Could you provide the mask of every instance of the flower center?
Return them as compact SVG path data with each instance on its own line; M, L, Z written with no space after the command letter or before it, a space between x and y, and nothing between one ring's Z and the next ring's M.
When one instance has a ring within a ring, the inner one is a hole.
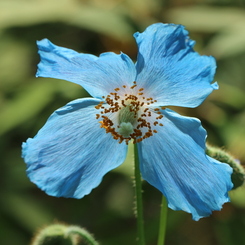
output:
M157 133L156 126L163 126L163 124L158 122L163 116L161 113L159 108L154 108L152 105L157 101L152 98L146 98L143 92L144 88L136 89L137 85L134 81L133 86L129 87L123 84L122 88L116 88L110 94L103 98L105 101L100 102L95 108L101 111L96 115L96 119L103 118L99 122L102 128L106 129L106 133L111 133L114 139L119 141L121 144L124 140L128 144L130 140L133 140L133 143L137 143L149 137L153 136L154 133Z

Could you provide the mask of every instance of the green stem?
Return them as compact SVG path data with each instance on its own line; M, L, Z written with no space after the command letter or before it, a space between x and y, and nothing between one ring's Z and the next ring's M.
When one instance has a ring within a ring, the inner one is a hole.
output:
M138 245L143 245L145 244L144 235L144 230L143 213L142 194L142 183L139 165L139 160L138 153L137 144L134 144L134 150L135 174L135 183L136 201L136 211L137 223L138 241Z
M162 197L162 201L161 208L160 217L159 232L158 241L157 245L164 245L165 239L166 229L167 217L167 213L168 209L167 202L166 198L163 195Z

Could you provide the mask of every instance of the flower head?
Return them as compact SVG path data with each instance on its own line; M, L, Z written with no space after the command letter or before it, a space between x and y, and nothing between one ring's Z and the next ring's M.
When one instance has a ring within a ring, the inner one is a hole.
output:
M198 119L182 116L165 107L172 106L195 107L202 103L213 90L219 88L216 83L212 83L216 66L214 58L206 56L201 56L193 50L194 41L190 40L187 31L180 25L156 23L150 26L142 33L134 33L139 50L136 65L125 53L117 54L110 52L102 54L98 57L94 55L79 53L69 49L56 46L46 39L37 42L41 61L38 66L37 76L63 79L83 86L93 98L85 98L72 101L52 114L43 127L34 138L28 140L23 145L23 157L27 165L27 173L30 179L49 195L80 198L90 193L92 189L99 185L103 177L107 172L124 162L127 151L127 146L130 141L138 145L141 174L143 178L162 192L167 198L169 207L175 210L182 210L191 213L195 220L210 215L213 210L220 210L223 204L229 200L227 192L232 188L231 177L232 170L229 166L210 157L205 154L205 144L206 132L202 127Z

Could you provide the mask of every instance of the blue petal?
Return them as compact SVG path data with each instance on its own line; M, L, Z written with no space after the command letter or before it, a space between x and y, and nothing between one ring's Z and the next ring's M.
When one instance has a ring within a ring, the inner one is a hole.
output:
M138 73L137 78L137 84L145 89L148 93L148 97L151 97L163 106L171 105L176 106L191 107L195 107L202 103L203 101L213 90L218 88L218 83L210 84L213 80L216 67L216 63L214 57L202 56L193 51L194 41L190 40L188 36L188 32L180 25L156 23L150 26L142 33L135 33L134 36L138 45L139 51L136 67Z
M120 144L112 138L111 134L107 134L95 117L97 110L93 107L98 104L100 100L96 99L79 99L69 103L65 106L55 111L50 117L43 127L33 139L28 139L26 143L23 143L23 157L27 165L27 174L31 181L48 194L57 197L61 196L66 197L81 198L85 195L89 194L91 190L99 185L104 175L112 169L117 167L125 160L127 147L124 143Z
M48 39L44 39L37 42L41 59L41 61L38 66L38 70L36 76L41 77L48 77L66 80L81 85L94 97L100 98L114 91L114 89L123 85L128 85L132 86L132 82L135 81L136 73L135 65L127 55L122 53L120 55L110 52L101 54L99 57L88 54L78 53L72 50L54 45Z
M205 145L206 131L202 128L199 119L184 117L170 110L164 110L163 113L162 123L164 126L157 128L158 132L151 137L144 140L138 145L142 177L152 185L159 189L166 197L168 201L168 205L171 209L178 210L183 210L192 214L193 219L197 220L202 217L209 216L213 210L220 210L225 202L229 201L227 192L232 188L231 176L232 170L227 164L219 162L205 155Z

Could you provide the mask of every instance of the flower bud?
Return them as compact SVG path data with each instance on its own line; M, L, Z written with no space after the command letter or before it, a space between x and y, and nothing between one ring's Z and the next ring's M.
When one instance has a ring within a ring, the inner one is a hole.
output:
M233 172L231 178L233 185L233 189L235 189L243 185L245 178L245 171L243 166L241 165L239 160L237 159L236 159L228 153L224 151L224 150L217 147L209 146L211 145L206 145L206 154L215 159L221 162L226 163L230 165L231 168L232 166Z
M73 226L61 224L54 224L46 227L40 230L34 238L31 244L32 245L52 245L56 244L63 245L98 245L98 244L94 239L91 234L84 229L77 226Z

